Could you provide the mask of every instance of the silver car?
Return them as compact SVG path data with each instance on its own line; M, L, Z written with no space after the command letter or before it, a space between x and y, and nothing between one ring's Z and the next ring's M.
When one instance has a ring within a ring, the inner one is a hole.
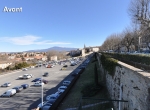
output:
M54 93L56 94L52 94L46 97L46 100L49 101L55 101L59 96L59 94Z
M4 84L0 86L2 87L7 87L11 86L11 83L4 83Z

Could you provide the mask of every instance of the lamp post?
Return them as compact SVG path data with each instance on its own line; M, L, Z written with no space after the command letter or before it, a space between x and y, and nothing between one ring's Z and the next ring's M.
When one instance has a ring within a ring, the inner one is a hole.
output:
M141 36L139 36L139 42L138 51L140 54L140 42Z
M43 85L42 82L43 84L43 79L42 68L41 61L39 61L41 73L41 108L43 105Z

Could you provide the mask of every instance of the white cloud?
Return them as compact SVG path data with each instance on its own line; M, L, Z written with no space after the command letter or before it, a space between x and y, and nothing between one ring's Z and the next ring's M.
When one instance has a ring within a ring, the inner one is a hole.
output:
M62 42L53 42L50 40L43 40L42 42L41 37L34 36L32 35L27 35L29 36L15 37L2 37L0 38L0 42L6 42L11 43L17 45L33 45L31 44L42 45L47 44L52 45L55 44L60 45L64 44L62 45L70 44L72 43Z

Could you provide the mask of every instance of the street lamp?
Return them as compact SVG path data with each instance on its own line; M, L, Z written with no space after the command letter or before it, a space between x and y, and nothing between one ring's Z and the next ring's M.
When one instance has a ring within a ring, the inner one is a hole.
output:
M41 61L39 61L41 73L41 108L43 105L43 83L42 85L43 81L43 77L42 68Z
M140 54L140 42L141 36L139 36L139 42L138 51Z

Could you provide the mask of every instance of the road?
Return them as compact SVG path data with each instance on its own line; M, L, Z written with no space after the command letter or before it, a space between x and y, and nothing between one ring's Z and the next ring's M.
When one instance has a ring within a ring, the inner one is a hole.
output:
M28 69L27 71L22 71L11 73L6 74L4 75L0 75L0 85L4 84L6 82L11 82L12 85L11 86L6 88L2 87L0 89L0 95L2 94L9 89L10 89L16 86L20 86L22 84L29 84L30 86L29 88L24 90L12 97L8 98L0 98L0 110L30 110L37 107L37 106L41 101L41 87L34 87L33 84L35 83L31 82L31 81L36 78L41 78L45 71L46 72L50 73L48 77L42 77L45 79L49 81L47 85L46 83L43 87L43 101L45 101L45 98L46 96L56 92L58 87L63 84L62 83L62 82L64 79L71 80L73 79L73 77L69 75L79 64L75 66L71 66L67 67L67 70L60 70L62 67L62 65L56 65L55 67L51 68L45 68L44 66L37 68ZM30 79L24 80L18 80L17 77L24 74L32 74L34 77Z

